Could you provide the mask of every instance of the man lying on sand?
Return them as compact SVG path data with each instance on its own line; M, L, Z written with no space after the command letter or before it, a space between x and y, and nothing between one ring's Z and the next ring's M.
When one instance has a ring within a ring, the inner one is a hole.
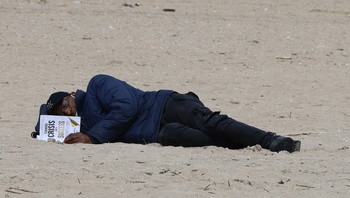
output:
M52 94L46 103L41 106L40 114L53 115L81 116L81 131L77 133L72 133L65 138L64 143L91 143L95 144L113 142L137 143L144 144L156 142L162 145L193 147L213 145L235 149L256 145L261 145L262 148L277 152L284 150L290 152L299 151L301 142L288 137L281 136L256 128L235 120L218 112L213 112L200 101L197 95L191 92L185 94L181 94L171 90L145 91L135 88L125 82L108 75L97 75L90 80L86 92L79 90L71 93L63 92L57 92ZM39 123L36 127L36 132L39 132Z

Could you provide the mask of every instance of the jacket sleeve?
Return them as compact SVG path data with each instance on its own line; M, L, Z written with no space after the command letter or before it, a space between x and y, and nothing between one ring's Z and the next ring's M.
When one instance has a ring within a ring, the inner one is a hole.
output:
M92 137L94 143L104 143L117 141L129 128L136 119L138 114L137 105L137 98L132 87L124 82L109 76L102 75L98 75L91 80L87 89L87 96L91 97L86 105L89 105L89 113L99 112L103 112L104 115L102 119L93 126L87 133L88 136Z

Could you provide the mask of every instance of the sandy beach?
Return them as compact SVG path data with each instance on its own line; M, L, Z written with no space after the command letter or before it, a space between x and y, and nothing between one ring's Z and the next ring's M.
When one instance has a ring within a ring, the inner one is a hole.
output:
M350 2L346 0L297 0L293 1L255 0L155 0L133 1L98 0L12 0L0 2L0 107L0 197L246 197L348 197L350 189L350 19ZM39 108L52 92L63 90L71 92L77 89L85 90L89 80L96 74L106 74L114 76L142 90L172 89L183 93L193 90L207 106L248 124L302 141L301 151L293 153L284 152L274 153L256 146L238 150L231 150L214 146L194 148L164 147L157 144L144 145L117 143L94 145L80 144L70 145L40 141L30 137L38 118Z

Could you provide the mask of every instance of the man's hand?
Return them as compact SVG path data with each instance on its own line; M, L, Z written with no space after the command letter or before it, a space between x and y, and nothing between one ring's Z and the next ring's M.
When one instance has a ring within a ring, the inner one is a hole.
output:
M72 133L67 136L64 141L64 143L70 144L79 143L83 143L92 144L92 142L90 138L86 135L82 133L78 132L79 133Z

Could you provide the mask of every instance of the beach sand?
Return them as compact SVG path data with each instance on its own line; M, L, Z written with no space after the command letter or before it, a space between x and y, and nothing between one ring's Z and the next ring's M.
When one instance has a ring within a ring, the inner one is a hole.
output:
M350 4L348 0L310 0L306 1L216 0L157 0L133 1L98 0L13 0L0 2L0 102L0 150L0 197L197 197L347 197L350 190L350 142ZM165 147L156 144L143 145L116 143L97 145L67 145L40 141L30 137L38 118L39 105L45 103L50 93L61 90L68 91L85 90L90 77L100 73L112 75L143 90L172 89L183 93L193 90L207 106L248 124L302 141L301 151L293 153L273 153L255 146L239 150L231 150L212 146L201 148ZM176 9L166 12L162 9Z

